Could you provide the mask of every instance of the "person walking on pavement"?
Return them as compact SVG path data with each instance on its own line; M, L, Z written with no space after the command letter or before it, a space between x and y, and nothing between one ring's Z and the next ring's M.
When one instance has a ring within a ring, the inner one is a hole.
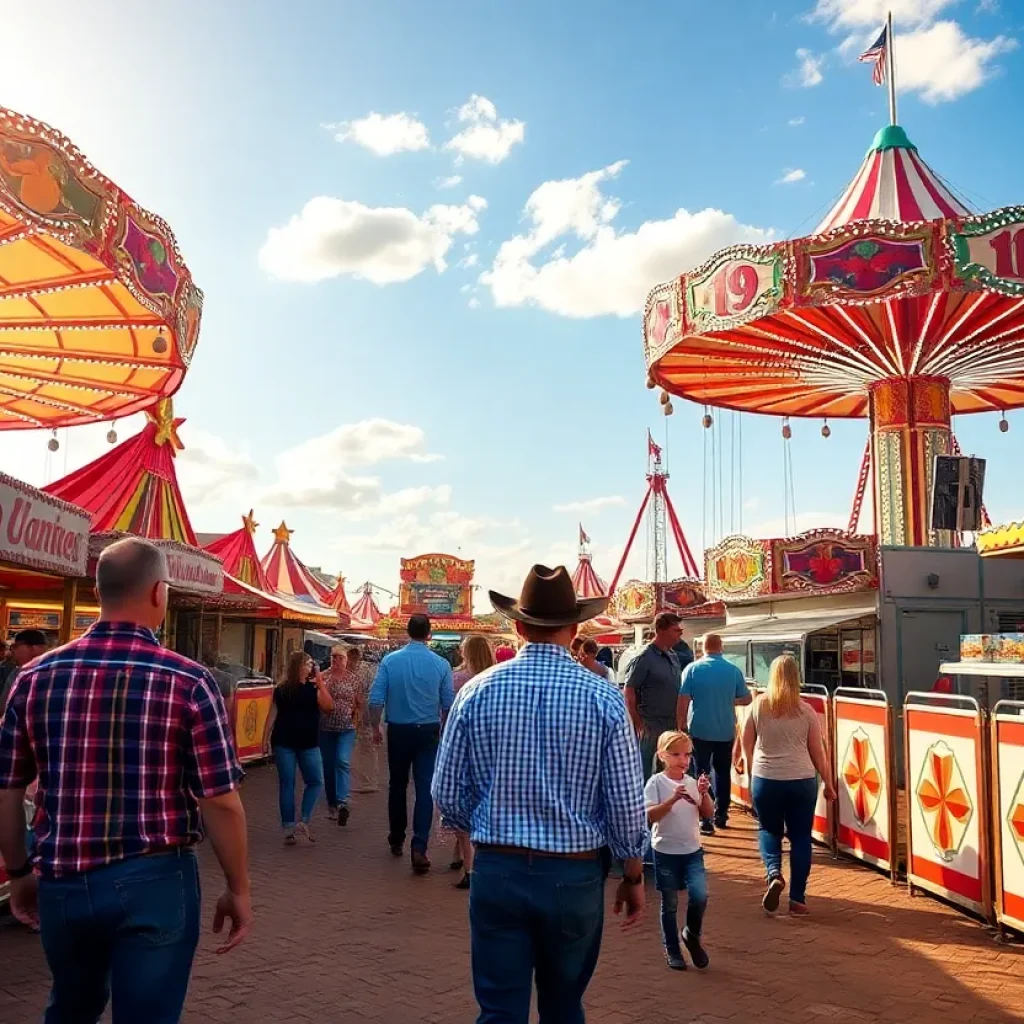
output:
M735 706L751 704L752 697L742 671L723 657L721 636L710 632L703 639L704 656L687 667L682 675L679 700L679 728L686 727L693 741L696 774L713 774L713 791L715 803L714 819L703 819L701 826L702 835L713 835L716 827L723 829L727 827L731 793L731 770L736 732Z
M427 854L434 809L430 790L442 722L451 708L454 697L453 673L449 663L426 646L431 634L430 619L418 613L410 618L407 627L409 644L382 659L370 693L369 704L375 744L382 744L381 714L385 714L387 721L387 750L389 774L389 846L394 857L402 857L408 821L407 792L411 770L415 789L411 862L415 874L426 874L431 867Z
M825 798L830 802L836 799L835 786L817 714L801 696L799 666L794 656L785 654L772 661L768 688L753 705L742 735L743 756L751 778L752 799L759 823L759 846L767 878L767 888L761 904L769 915L776 911L786 884L782 871L782 845L784 834L790 841L789 911L792 916L807 916L806 889L812 862L812 827L818 795L818 777L823 781Z
M218 934L228 919L232 928L219 953L235 948L247 935L252 920L245 814L237 789L242 776L222 698L209 671L160 645L153 631L165 620L169 579L164 552L144 539L126 538L104 549L97 563L96 582L100 605L99 621L80 638L39 658L18 676L0 727L0 850L12 879L11 909L19 920L40 925L43 949L53 978L45 1024L99 1021L112 993L114 1021L179 1022L200 930L200 884L195 845L208 835L228 886L217 902L213 928ZM38 778L36 823L38 878L25 858L25 787Z
M677 729L677 718L681 673L678 659L672 648L681 640L681 618L673 613L663 612L656 617L654 622L655 634L653 641L631 662L627 670L624 693L626 705L640 744L645 782L654 771L655 752L660 733Z
M366 708L375 673L373 667L363 657L362 652L358 646L351 646L348 650L348 668L360 681L362 710L356 730L357 737L352 757L351 770L355 793L377 793L379 789L379 748L373 743L373 730Z
M625 910L624 929L637 924L644 906L642 859L646 836L642 773L636 739L620 692L573 660L568 648L579 624L604 610L609 598L578 599L566 568L536 565L529 572L518 600L490 592L494 609L512 620L526 644L514 660L500 664L464 686L457 696L442 740L432 791L446 820L469 833L477 852L469 895L473 985L480 1009L477 1024L527 1024L534 982L540 1024L583 1024L583 997L598 961L603 927L606 848L625 863L624 877L616 889L615 913Z
M26 665L47 651L48 645L45 636L42 631L33 628L19 631L11 641L10 650L11 662L0 685L0 714L3 710L8 697L19 674Z
M279 794L279 810L285 845L295 846L299 834L311 843L316 842L311 827L312 816L323 785L324 769L319 742L319 726L321 715L334 711L334 702L318 667L311 657L300 649L290 655L285 677L274 687L272 708L264 726L278 774ZM295 787L298 772L302 775L304 787L301 803L301 819L296 820Z
M333 703L333 709L320 715L320 745L329 817L343 827L347 825L350 815L348 803L351 787L351 762L364 700L362 681L349 669L348 650L344 645L336 645L330 652L330 668L323 678Z

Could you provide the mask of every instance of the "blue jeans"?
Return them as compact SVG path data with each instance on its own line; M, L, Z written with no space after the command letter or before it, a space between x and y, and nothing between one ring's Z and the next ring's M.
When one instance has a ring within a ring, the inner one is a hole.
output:
M733 740L717 741L693 737L694 756L693 760L695 777L701 774L713 775L711 792L715 802L714 823L723 828L727 824L731 798L731 777Z
M180 1020L200 928L200 885L197 859L193 849L184 849L121 861L66 879L40 880L39 905L42 944L53 980L49 1001L44 1016L44 1024L96 1024L112 996L114 1024L175 1024Z
M301 806L302 821L309 824L323 784L323 768L320 750L316 747L298 751L287 747L275 746L273 752L279 778L279 807L282 826L286 829L293 829L296 823L295 788L297 769L301 772L304 784Z
M528 854L503 853L482 848L477 851L469 900L474 991L481 1011L476 1024L527 1024L534 978L540 1024L584 1024L582 999L598 961L602 934L604 907L604 879L601 860L572 860Z
M433 804L431 788L439 740L440 725L390 724L387 728L387 751L389 771L389 845L401 846L405 840L408 821L407 794L411 770L415 791L412 850L426 853L433 817Z
M668 953L680 954L679 933L677 917L679 890L686 890L688 894L686 929L697 938L701 935L703 919L708 899L707 881L704 860L704 851L701 849L689 854L667 854L654 851L655 878L657 888L661 895L661 926L663 942Z
M782 843L784 834L788 834L790 845L790 875L788 883L790 900L799 903L805 902L807 881L810 873L812 854L811 832L818 791L818 779L776 780L754 776L752 784L752 798L759 825L759 843L761 856L769 879L775 875L782 876Z
M350 792L350 770L352 754L356 740L356 730L352 728L342 731L320 731L320 748L325 784L326 798L329 807L335 808L348 803Z

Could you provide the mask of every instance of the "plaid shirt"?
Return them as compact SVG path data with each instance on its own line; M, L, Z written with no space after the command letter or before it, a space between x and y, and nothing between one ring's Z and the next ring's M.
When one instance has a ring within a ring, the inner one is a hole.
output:
M236 788L242 776L223 702L215 681L206 669L160 645L152 631L132 624L99 622L81 638L35 659L18 677L0 727L0 789L20 789L39 779L34 827L40 873L50 878L72 875L128 858L201 841L202 835L198 799L224 794Z
M447 823L470 834L473 842L515 846L550 852L581 852L607 846L622 859L642 857L647 834L640 755L621 692L575 662L561 646L529 643L516 658L483 672L465 684L457 694L444 730L433 782L433 796Z

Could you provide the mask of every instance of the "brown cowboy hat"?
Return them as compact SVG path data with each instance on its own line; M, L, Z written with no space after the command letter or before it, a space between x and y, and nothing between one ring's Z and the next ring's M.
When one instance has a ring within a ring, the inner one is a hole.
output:
M489 597L495 610L511 619L542 627L560 627L583 622L603 612L609 603L610 597L578 599L570 575L564 566L558 566L554 570L542 565L535 565L526 577L518 600L490 590Z

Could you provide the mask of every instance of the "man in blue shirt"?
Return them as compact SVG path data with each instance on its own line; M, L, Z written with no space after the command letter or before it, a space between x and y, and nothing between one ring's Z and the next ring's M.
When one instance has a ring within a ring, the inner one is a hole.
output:
M566 568L533 567L517 600L490 592L495 609L513 621L526 644L516 658L480 673L460 689L444 734L433 789L444 819L469 834L477 850L470 889L471 952L474 988L481 1011L477 1024L528 1024L533 983L542 1024L583 1024L582 998L598 961L603 923L606 851L624 861L624 876L614 897L616 914L625 909L624 928L639 921L645 899L641 858L647 834L639 751L622 696L616 688L572 659L568 649L578 624L604 611L608 598L578 599Z
M714 633L704 636L704 656L686 667L682 676L679 700L679 721L685 720L693 743L697 774L714 774L715 819L702 821L701 831L706 835L714 834L715 826L726 829L730 803L732 752L736 729L735 706L751 704L752 697L742 671L722 657L722 637Z
M453 674L449 662L427 648L432 626L426 615L412 615L406 628L411 642L403 648L388 655L381 661L369 697L370 716L376 745L382 743L381 715L385 712L388 728L387 750L389 773L389 845L394 856L402 856L408 821L407 792L411 770L415 788L411 861L414 873L425 874L430 868L427 850L433 816L433 803L430 790L442 721L450 709L454 698Z

